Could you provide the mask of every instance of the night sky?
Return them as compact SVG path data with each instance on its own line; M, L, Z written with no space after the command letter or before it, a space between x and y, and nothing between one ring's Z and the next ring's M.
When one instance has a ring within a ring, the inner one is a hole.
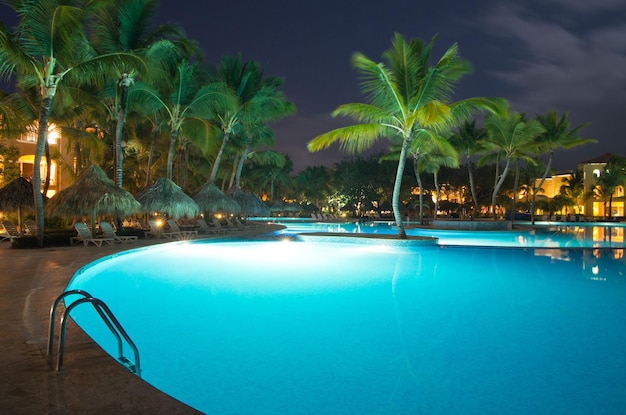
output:
M157 21L178 23L185 29L187 36L199 42L207 62L217 64L223 55L241 53L243 59L259 61L267 75L284 77L283 90L297 108L297 114L274 124L277 151L285 152L293 159L295 173L309 165L330 165L345 156L333 149L309 154L305 144L316 135L350 122L344 119L333 120L328 114L340 104L364 100L359 91L357 75L350 65L351 55L358 50L377 62L390 44L395 31L407 38L419 37L427 40L437 34L433 56L437 58L453 43L459 43L460 54L472 64L474 71L457 86L455 100L473 96L498 96L508 99L514 111L527 113L528 118L555 109L559 115L567 112L573 126L590 121L592 125L582 131L582 136L599 139L599 143L557 153L555 167L561 170L575 169L577 163L607 152L626 155L626 138L624 122L626 111L626 3L622 0L485 0L477 1L445 0L440 2L347 0L319 0L315 2L299 2L283 0L223 2L161 0ZM0 15L5 23L6 8L1 6Z

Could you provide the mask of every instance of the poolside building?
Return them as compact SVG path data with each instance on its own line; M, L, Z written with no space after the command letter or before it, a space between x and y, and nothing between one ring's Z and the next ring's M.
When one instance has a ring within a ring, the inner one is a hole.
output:
M577 170L582 173L582 177L584 194L580 194L578 200L574 201L574 205L563 208L559 213L564 214L582 215L589 218L593 217L602 218L609 216L609 206L608 201L600 197L598 192L594 192L598 185L598 179L605 171L607 165L613 158L620 158L620 156L610 153L606 153L582 162L577 165ZM558 173L546 179L538 196L544 199L551 199L560 194L562 186L567 185L573 176L573 172L567 172L565 173ZM625 204L626 200L624 186L620 185L615 190L612 196L610 217L615 218L623 218L625 213ZM541 181L538 178L536 185Z

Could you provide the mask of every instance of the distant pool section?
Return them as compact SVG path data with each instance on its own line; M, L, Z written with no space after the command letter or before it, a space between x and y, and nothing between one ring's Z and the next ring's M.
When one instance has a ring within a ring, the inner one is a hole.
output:
M108 304L141 351L142 379L168 394L205 413L214 414L532 414L626 414L626 281L623 249L549 249L453 246L401 247L306 241L285 234L244 241L184 241L139 249L97 261L76 272L67 289L83 289ZM116 353L116 343L91 307L74 308L71 318L113 357Z
M437 238L439 245L510 247L545 248L624 248L626 223L571 223L563 222L559 224L540 223L532 229L527 223L523 228L506 231L481 231L426 228L406 228L407 235ZM286 235L292 235L304 233L352 233L375 234L397 234L395 223L388 221L367 221L359 222L341 221L319 222L308 220L294 220L297 218L271 218L273 223L280 223L287 228L281 232Z

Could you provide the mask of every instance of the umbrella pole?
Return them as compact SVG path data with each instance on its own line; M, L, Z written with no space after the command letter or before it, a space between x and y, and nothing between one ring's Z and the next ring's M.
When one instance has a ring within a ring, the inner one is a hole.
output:
M18 205L18 226L20 234L21 235L23 235L22 218L22 212L21 205Z
M92 212L91 225L91 231L93 236L95 237L96 233L96 212L95 208Z

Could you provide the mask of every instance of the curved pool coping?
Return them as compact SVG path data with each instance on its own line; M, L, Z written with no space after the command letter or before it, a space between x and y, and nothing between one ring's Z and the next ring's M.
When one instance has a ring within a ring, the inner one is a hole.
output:
M391 246L438 246L439 238L435 237L415 236L408 236L407 239L399 239L396 234L369 234L318 232L300 233L296 235L296 239L307 241L365 244L371 244Z

